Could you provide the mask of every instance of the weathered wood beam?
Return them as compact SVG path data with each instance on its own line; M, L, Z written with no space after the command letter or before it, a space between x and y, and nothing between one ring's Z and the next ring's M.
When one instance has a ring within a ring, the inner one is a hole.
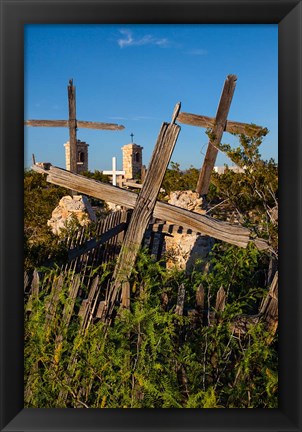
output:
M40 127L69 127L69 121L67 120L28 120L23 122L25 126Z
M176 104L171 123L163 123L154 149L146 176L141 191L136 200L135 205L118 259L113 276L114 282L111 288L109 298L108 316L110 317L119 294L122 288L122 302L123 306L128 308L130 304L130 288L128 280L130 276L137 257L137 254L141 245L145 231L152 216L159 191L175 145L180 131L180 126L175 124L175 120L180 108L180 104Z
M80 128L84 128L98 130L123 130L125 127L122 125L115 124L111 123L98 122L84 121L77 120L77 127Z
M173 206L169 204L157 201L153 213L154 217L183 227L212 237L241 247L246 247L250 239L250 231L246 228L238 226L234 226L226 222L220 221L216 219ZM47 175L47 181L51 183L77 191L86 195L114 203L129 208L134 208L138 197L136 193L78 175L74 174L62 169L51 166L49 171L36 166L32 166L33 170Z
M69 133L70 155L70 171L77 174L77 138L76 133L77 129L76 114L76 97L75 88L71 79L68 88L68 95L69 117L69 123L68 121L69 129Z
M123 130L125 126L111 123L97 122L86 121L76 120L76 128L84 128L98 130ZM23 122L25 126L38 127L69 127L69 120L28 120Z
M210 179L215 163L218 151L218 147L225 129L227 119L236 84L237 77L234 75L228 75L225 81L224 86L218 108L212 133L213 138L210 138L203 165L200 172L196 190L201 195L206 195L208 192L210 183Z
M265 128L258 126L254 124L249 124L232 121L227 120L224 131L235 134L243 134L249 136L257 136L261 134ZM189 125L211 129L215 126L215 118L211 118L206 116L187 113L181 112L177 118L177 122L184 124Z

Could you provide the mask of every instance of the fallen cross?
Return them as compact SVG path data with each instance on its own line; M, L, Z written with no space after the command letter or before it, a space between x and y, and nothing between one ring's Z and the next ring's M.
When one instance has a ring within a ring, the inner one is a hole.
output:
M153 216L164 221L168 220L175 225L187 229L204 234L237 246L246 248L249 241L254 242L257 247L262 250L267 249L268 245L266 241L261 239L253 239L250 230L246 228L215 219L209 216L195 213L163 202L157 201L154 208ZM74 189L81 193L99 199L112 202L131 209L135 207L138 195L133 192L75 174L57 167L51 166L48 171L33 164L32 169L42 174L46 174L48 182L71 189Z

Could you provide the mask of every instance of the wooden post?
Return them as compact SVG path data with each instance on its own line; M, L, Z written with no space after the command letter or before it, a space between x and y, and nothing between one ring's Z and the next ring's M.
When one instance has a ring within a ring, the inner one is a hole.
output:
M68 93L69 117L69 134L70 140L69 138L70 148L70 171L77 174L77 136L76 132L77 128L76 115L76 101L75 88L73 85L73 80L69 80Z
M175 120L180 109L180 103L175 106L171 124L163 123L154 149L147 174L140 193L137 199L125 237L114 273L114 282L110 290L108 306L108 318L112 314L115 303L121 289L122 289L122 305L129 308L130 302L130 289L128 280L135 262L144 234L154 210L158 193L173 151L181 127L175 124Z
M196 190L200 195L205 195L208 193L210 181L211 174L214 167L218 151L217 147L219 146L222 136L226 126L227 119L236 84L237 77L234 75L228 75L224 85L216 116L215 123L212 132L213 138L210 138L206 154L202 168L199 177Z

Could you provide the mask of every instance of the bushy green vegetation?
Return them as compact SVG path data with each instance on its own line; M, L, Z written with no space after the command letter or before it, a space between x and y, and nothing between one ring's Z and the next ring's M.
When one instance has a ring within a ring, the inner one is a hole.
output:
M224 253L217 247L213 252L211 273L207 275L195 272L189 277L180 271L169 271L142 251L138 260L131 284L133 300L130 311L121 311L104 337L104 325L101 321L93 323L84 334L79 331L80 319L74 314L70 327L64 328L61 313L57 312L51 325L45 328L46 313L45 308L49 294L45 285L38 300L33 303L25 324L25 403L27 407L154 408L238 408L277 407L277 339L269 346L267 333L262 323L250 327L246 334L238 335L232 329L232 321L239 314L255 311L264 291L259 286L259 275L256 270L261 264L262 255L251 246L247 250L230 247ZM214 311L216 294L221 282L229 290L226 310L220 313L216 323L209 326L201 323ZM204 285L206 298L210 306L205 316L192 317L188 311L195 303L196 291L200 284ZM184 317L174 313L178 288L183 282L186 290ZM63 309L68 299L66 295L69 284L68 280L60 297L59 309Z
M168 194L173 191L180 190L192 190L194 191L196 187L199 174L199 169L191 167L183 172L180 168L180 164L171 161L170 166L167 170L163 182L162 187L165 191L165 194Z

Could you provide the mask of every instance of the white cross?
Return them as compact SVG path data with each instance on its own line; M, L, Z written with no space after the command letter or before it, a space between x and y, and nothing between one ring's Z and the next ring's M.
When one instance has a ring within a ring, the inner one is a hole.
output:
M120 176L125 175L125 171L117 171L116 168L116 157L112 157L112 169L111 171L107 170L108 171L103 171L103 174L108 175L112 175L112 183L115 187L117 184L117 176Z

